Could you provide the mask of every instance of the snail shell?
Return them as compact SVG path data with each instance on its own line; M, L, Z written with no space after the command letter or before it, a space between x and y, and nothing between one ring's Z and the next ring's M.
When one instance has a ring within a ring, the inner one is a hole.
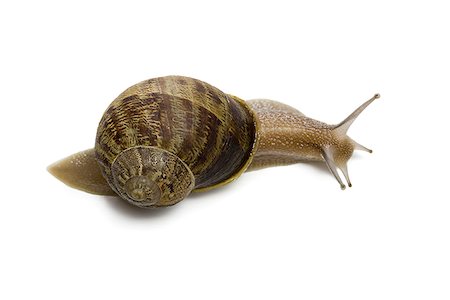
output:
M230 182L241 174L249 165L257 145L257 124L255 116L244 101L224 93L218 89L204 82L190 78L178 76L170 76L147 80L130 87L111 103L105 112L98 127L95 147L96 157L102 173L113 190L119 195L131 203L140 206L165 206L174 204L182 200L194 189L207 189Z
M229 183L246 171L272 166L290 164L307 160L324 161L342 188L346 187L336 170L341 170L349 186L352 186L348 175L347 164L355 149L372 152L347 136L347 130L363 110L378 97L378 93L359 107L343 121L333 126L307 117L296 109L278 102L265 99L246 101L225 93L203 81L181 76L168 76L143 81L127 89L112 102L103 115L97 130L95 148L77 153L48 167L48 171L68 185L95 194L116 195L139 207L157 207L173 205L188 196L192 190L203 191Z

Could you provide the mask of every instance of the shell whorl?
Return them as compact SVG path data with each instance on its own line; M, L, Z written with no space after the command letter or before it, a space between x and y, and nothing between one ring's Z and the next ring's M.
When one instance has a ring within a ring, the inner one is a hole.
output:
M172 205L184 199L191 191L194 187L195 178L189 168L175 155L165 150L156 147L140 146L136 146L122 151L116 158L111 167L111 172L113 176L114 186L121 197L133 204L141 207L164 206Z
M102 173L114 191L133 204L147 207L162 206L174 204L189 194L192 188L199 190L211 188L231 181L240 175L249 166L257 146L257 119L244 101L236 97L229 95L206 83L192 78L177 76L167 76L144 81L127 89L108 107L101 120L97 132L95 151ZM176 196L165 183L170 176L180 190ZM154 164L158 159L167 163Z

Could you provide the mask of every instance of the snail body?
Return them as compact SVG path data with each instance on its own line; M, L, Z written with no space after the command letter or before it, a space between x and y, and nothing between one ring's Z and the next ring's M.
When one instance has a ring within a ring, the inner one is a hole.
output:
M106 110L97 129L95 148L75 154L53 164L47 170L68 185L94 194L117 195L134 205L147 208L173 205L186 197L194 190L203 191L229 183L239 177L243 172L271 166L290 164L306 160L324 161L343 189L345 187L336 170L340 168L351 187L346 164L355 149L371 151L352 140L346 134L348 128L355 119L378 95L366 102L339 125L329 125L309 118L290 106L272 100L254 100L246 101L225 93L206 83L192 78L179 76L167 76L144 81L130 87L117 97Z

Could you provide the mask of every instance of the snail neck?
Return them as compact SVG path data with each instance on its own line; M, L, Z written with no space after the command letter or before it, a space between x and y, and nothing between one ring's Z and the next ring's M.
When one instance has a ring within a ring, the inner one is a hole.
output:
M253 109L260 124L259 141L259 146L249 170L252 170L275 166L292 164L304 161L318 161L323 160L322 155L322 146L333 143L335 140L332 132L333 127L322 122L307 117L299 111L285 104L271 100L260 99L248 101L249 105Z

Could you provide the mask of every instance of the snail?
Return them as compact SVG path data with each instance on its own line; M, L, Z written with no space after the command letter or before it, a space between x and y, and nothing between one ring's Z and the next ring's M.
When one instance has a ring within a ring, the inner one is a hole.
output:
M49 166L48 171L67 185L90 193L104 195L118 195L130 203L143 208L161 207L176 204L185 198L193 191L204 191L227 184L239 177L243 172L272 166L292 164L302 161L324 161L342 189L346 188L338 173L339 168L346 180L348 186L352 187L347 170L347 162L355 150L372 151L351 139L346 133L352 123L367 106L380 96L377 94L363 104L338 125L331 125L309 118L296 109L278 102L264 99L245 101L235 96L227 94L207 83L193 78L178 76L166 76L143 81L128 88L109 105L100 121L97 131L95 147L72 155Z

